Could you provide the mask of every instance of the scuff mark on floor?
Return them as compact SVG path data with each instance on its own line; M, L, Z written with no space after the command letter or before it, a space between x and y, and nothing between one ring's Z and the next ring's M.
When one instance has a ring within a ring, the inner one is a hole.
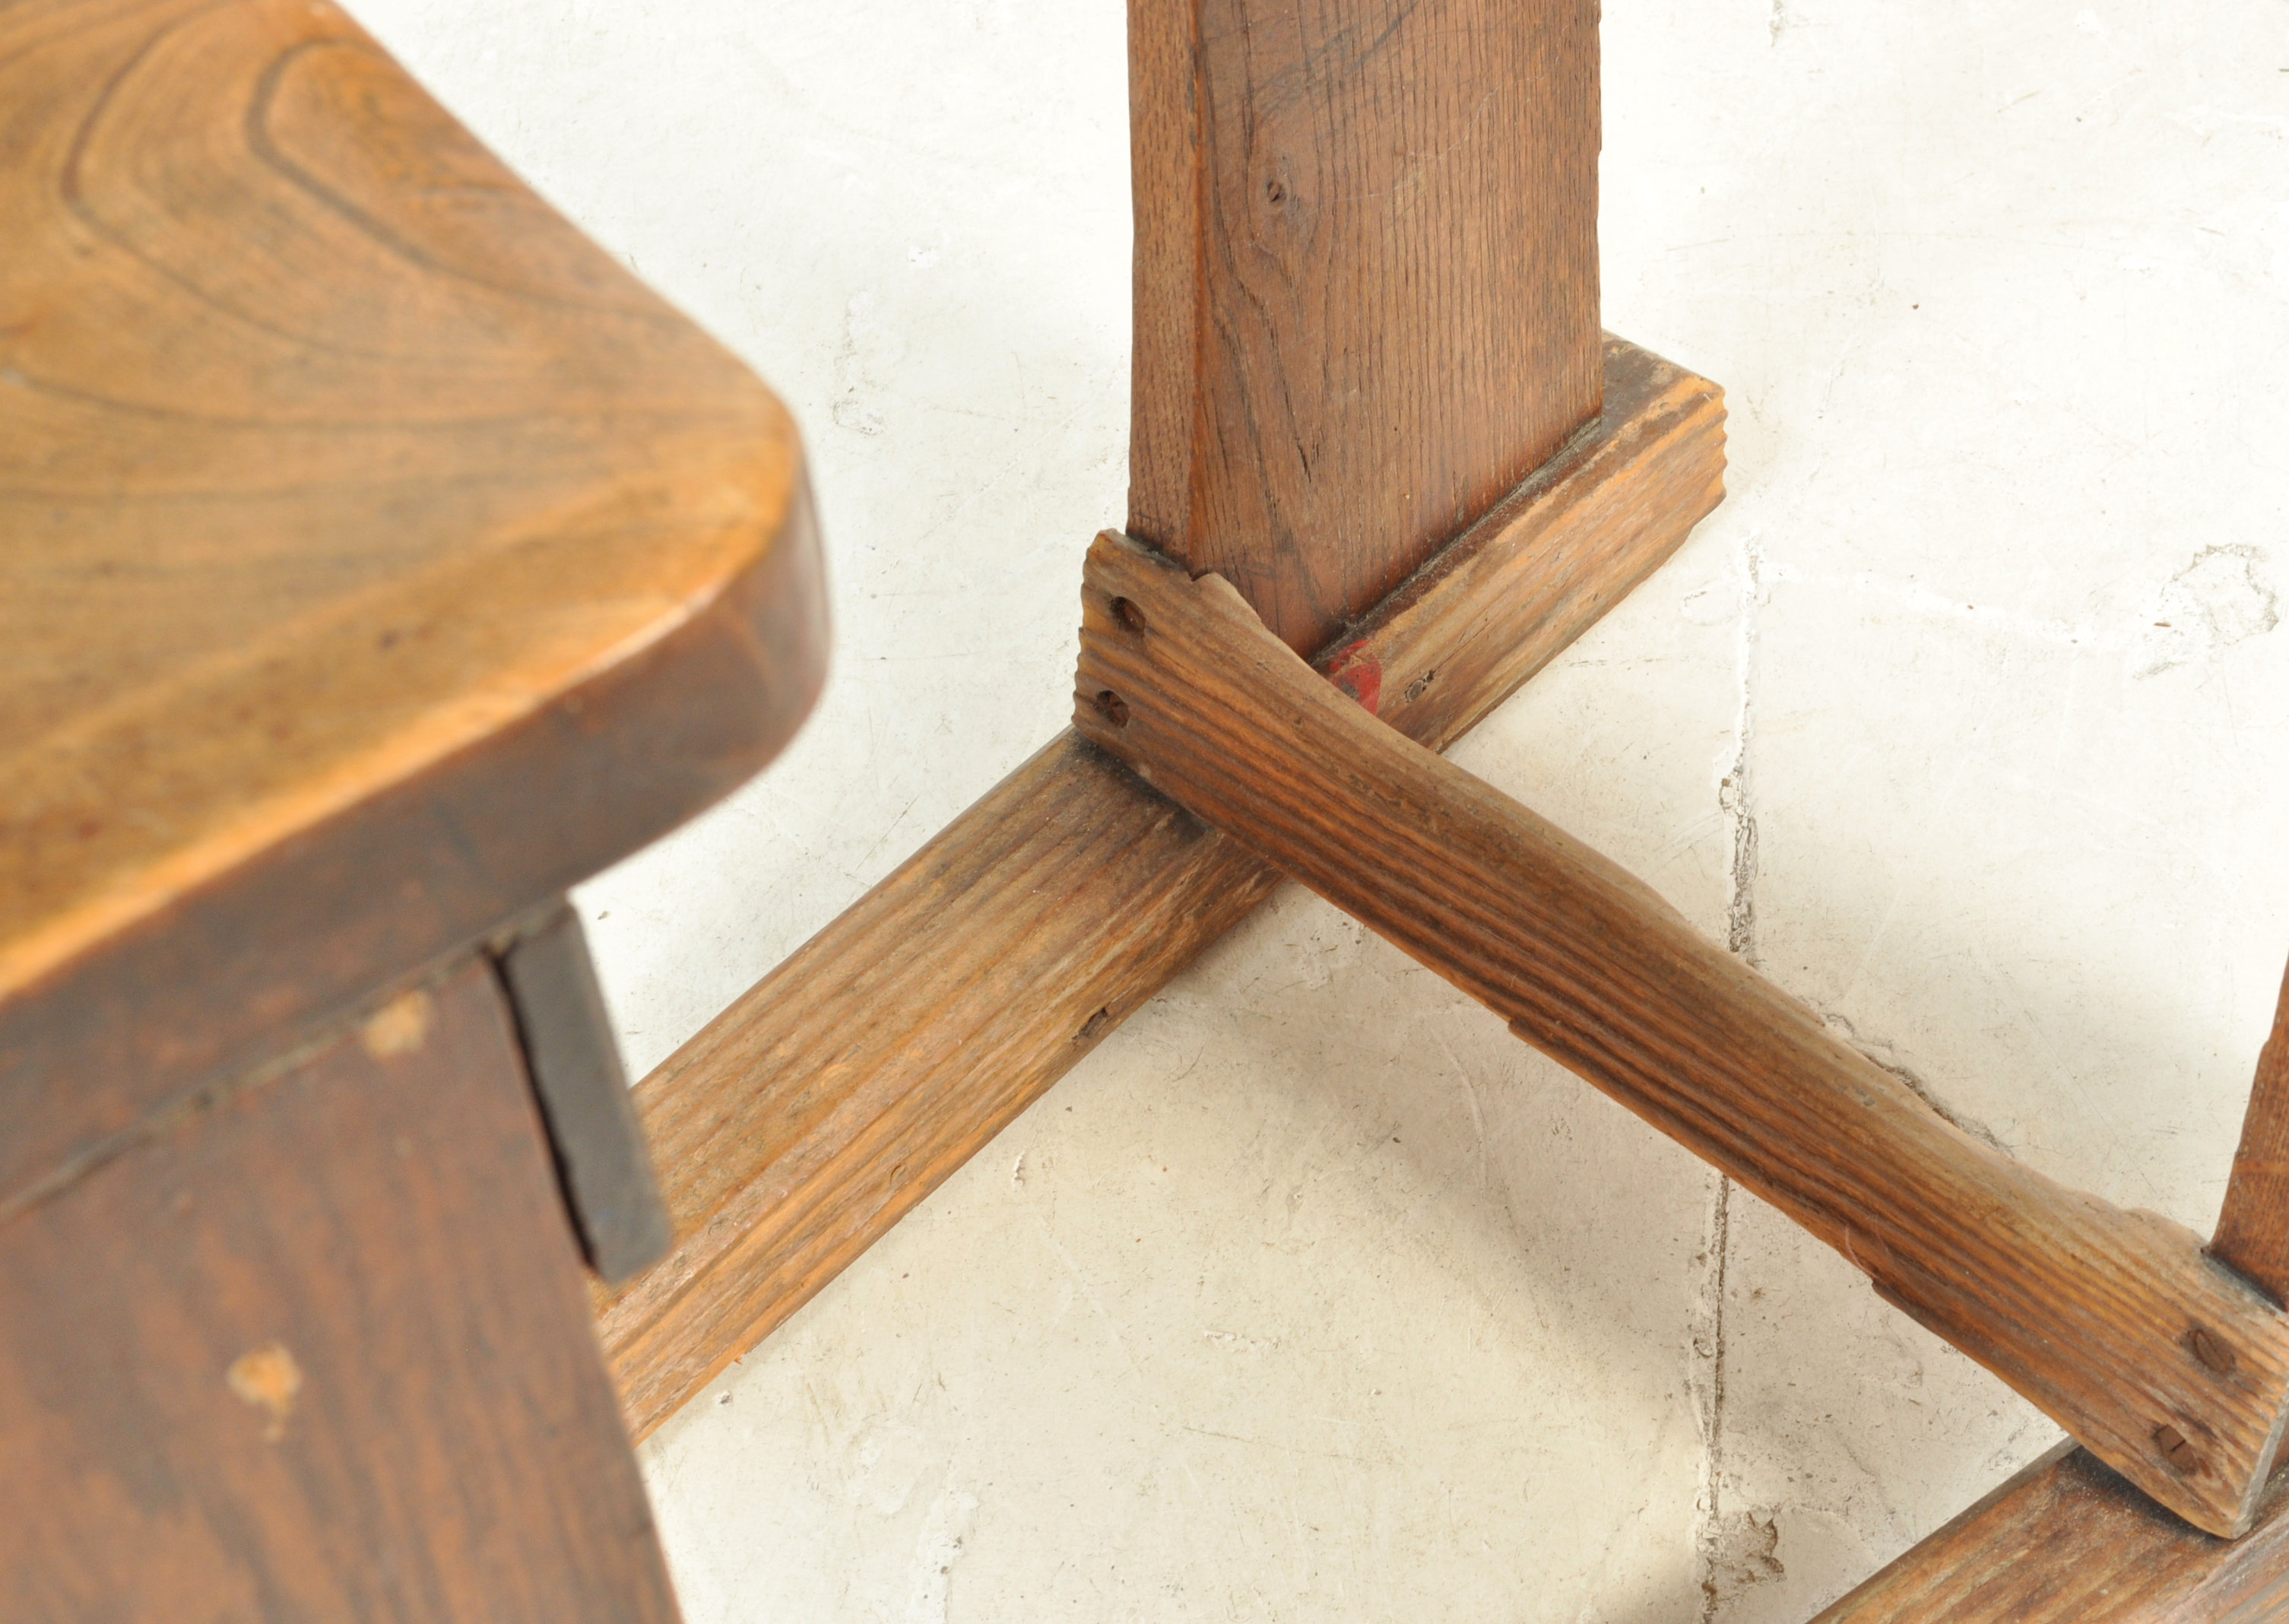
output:
M1724 1603L1743 1591L1785 1576L1785 1569L1777 1554L1781 1535L1777 1507L1751 1507L1719 1528L1710 1556L1710 1577L1703 1581L1704 1619L1714 1619Z
M836 394L831 415L836 424L870 436L881 435L885 427L880 402L897 376L906 350L903 340L878 315L878 302L871 292L862 292L850 297L846 308L844 337L834 359Z
M2280 621L2278 596L2258 574L2265 556L2253 547L2236 544L2204 548L2159 590L2148 610L2148 622L2140 634L2133 676L2141 680L2181 666L2206 660L2221 650L2274 630Z
M932 1503L917 1541L912 1571L913 1582L906 1614L907 1624L944 1624L947 1619L953 1568L963 1549L980 1502L975 1494L949 1488Z

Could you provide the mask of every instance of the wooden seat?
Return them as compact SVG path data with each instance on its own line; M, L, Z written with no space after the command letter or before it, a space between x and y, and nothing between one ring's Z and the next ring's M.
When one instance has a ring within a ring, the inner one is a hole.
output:
M535 197L334 8L287 4L91 5L51 0L0 15L0 108L7 108L0 219L0 1209L259 1035L319 1014L374 980L466 941L638 847L747 778L786 741L817 692L824 660L821 583L793 425L754 377Z
M524 1075L570 1069L626 1116L583 950L564 934L562 892L726 794L780 749L816 699L825 660L823 589L797 438L786 411L745 368L528 191L337 9L306 0L28 0L0 15L0 1617L672 1618L628 1444L589 1326L566 1209L582 1171L546 1140ZM520 967L508 941L554 909Z

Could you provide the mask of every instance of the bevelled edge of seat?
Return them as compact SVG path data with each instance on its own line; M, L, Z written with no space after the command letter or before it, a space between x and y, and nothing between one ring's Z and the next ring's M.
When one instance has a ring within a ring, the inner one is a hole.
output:
M283 0L136 0L119 7L36 9L0 27L0 100L19 102L0 189L16 234L0 268L0 1004L12 999L187 893L472 745L675 630L776 548L796 500L802 447L786 409L747 368L535 195L338 9Z

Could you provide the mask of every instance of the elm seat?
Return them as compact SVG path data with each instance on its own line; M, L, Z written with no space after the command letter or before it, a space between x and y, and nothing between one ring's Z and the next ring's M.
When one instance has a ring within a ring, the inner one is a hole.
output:
M786 741L818 693L825 655L822 581L795 431L755 377L537 198L335 7L306 0L20 0L0 17L0 1215L89 1161L152 1110L247 1052L490 930L645 844L754 773Z
M524 188L337 9L308 0L19 0L0 5L0 1619L365 1619L379 1624L674 1624L675 1605L616 1396L596 1344L579 1260L618 1279L658 1255L668 1232L566 888L646 844L761 769L812 706L825 659L820 567L794 426L760 381Z

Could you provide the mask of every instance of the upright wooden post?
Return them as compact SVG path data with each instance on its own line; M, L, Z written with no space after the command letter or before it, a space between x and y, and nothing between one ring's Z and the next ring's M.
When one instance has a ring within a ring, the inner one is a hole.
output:
M1599 409L1601 376L1596 243L1599 134L1597 0L1129 0L1136 314L1129 532L1189 565L1229 579L1290 648L1310 654L1530 473Z
M2277 1300L2289 1300L2289 975L2285 975L2271 1031L2260 1056L2219 1223L2211 1248L2213 1254L2255 1281Z
M1722 495L1722 404L1716 387L1599 332L1595 247L1597 116L1595 0L1129 0L1137 294L1129 532L1193 566L1238 580L1265 620L1356 692L1366 671L1407 668L1381 714L1414 737L1444 748L1646 577ZM1068 732L1025 764L682 1048L636 1091L678 1236L668 1259L599 1304L600 1325L634 1428L648 1432L834 1276L1272 888L1277 876Z

